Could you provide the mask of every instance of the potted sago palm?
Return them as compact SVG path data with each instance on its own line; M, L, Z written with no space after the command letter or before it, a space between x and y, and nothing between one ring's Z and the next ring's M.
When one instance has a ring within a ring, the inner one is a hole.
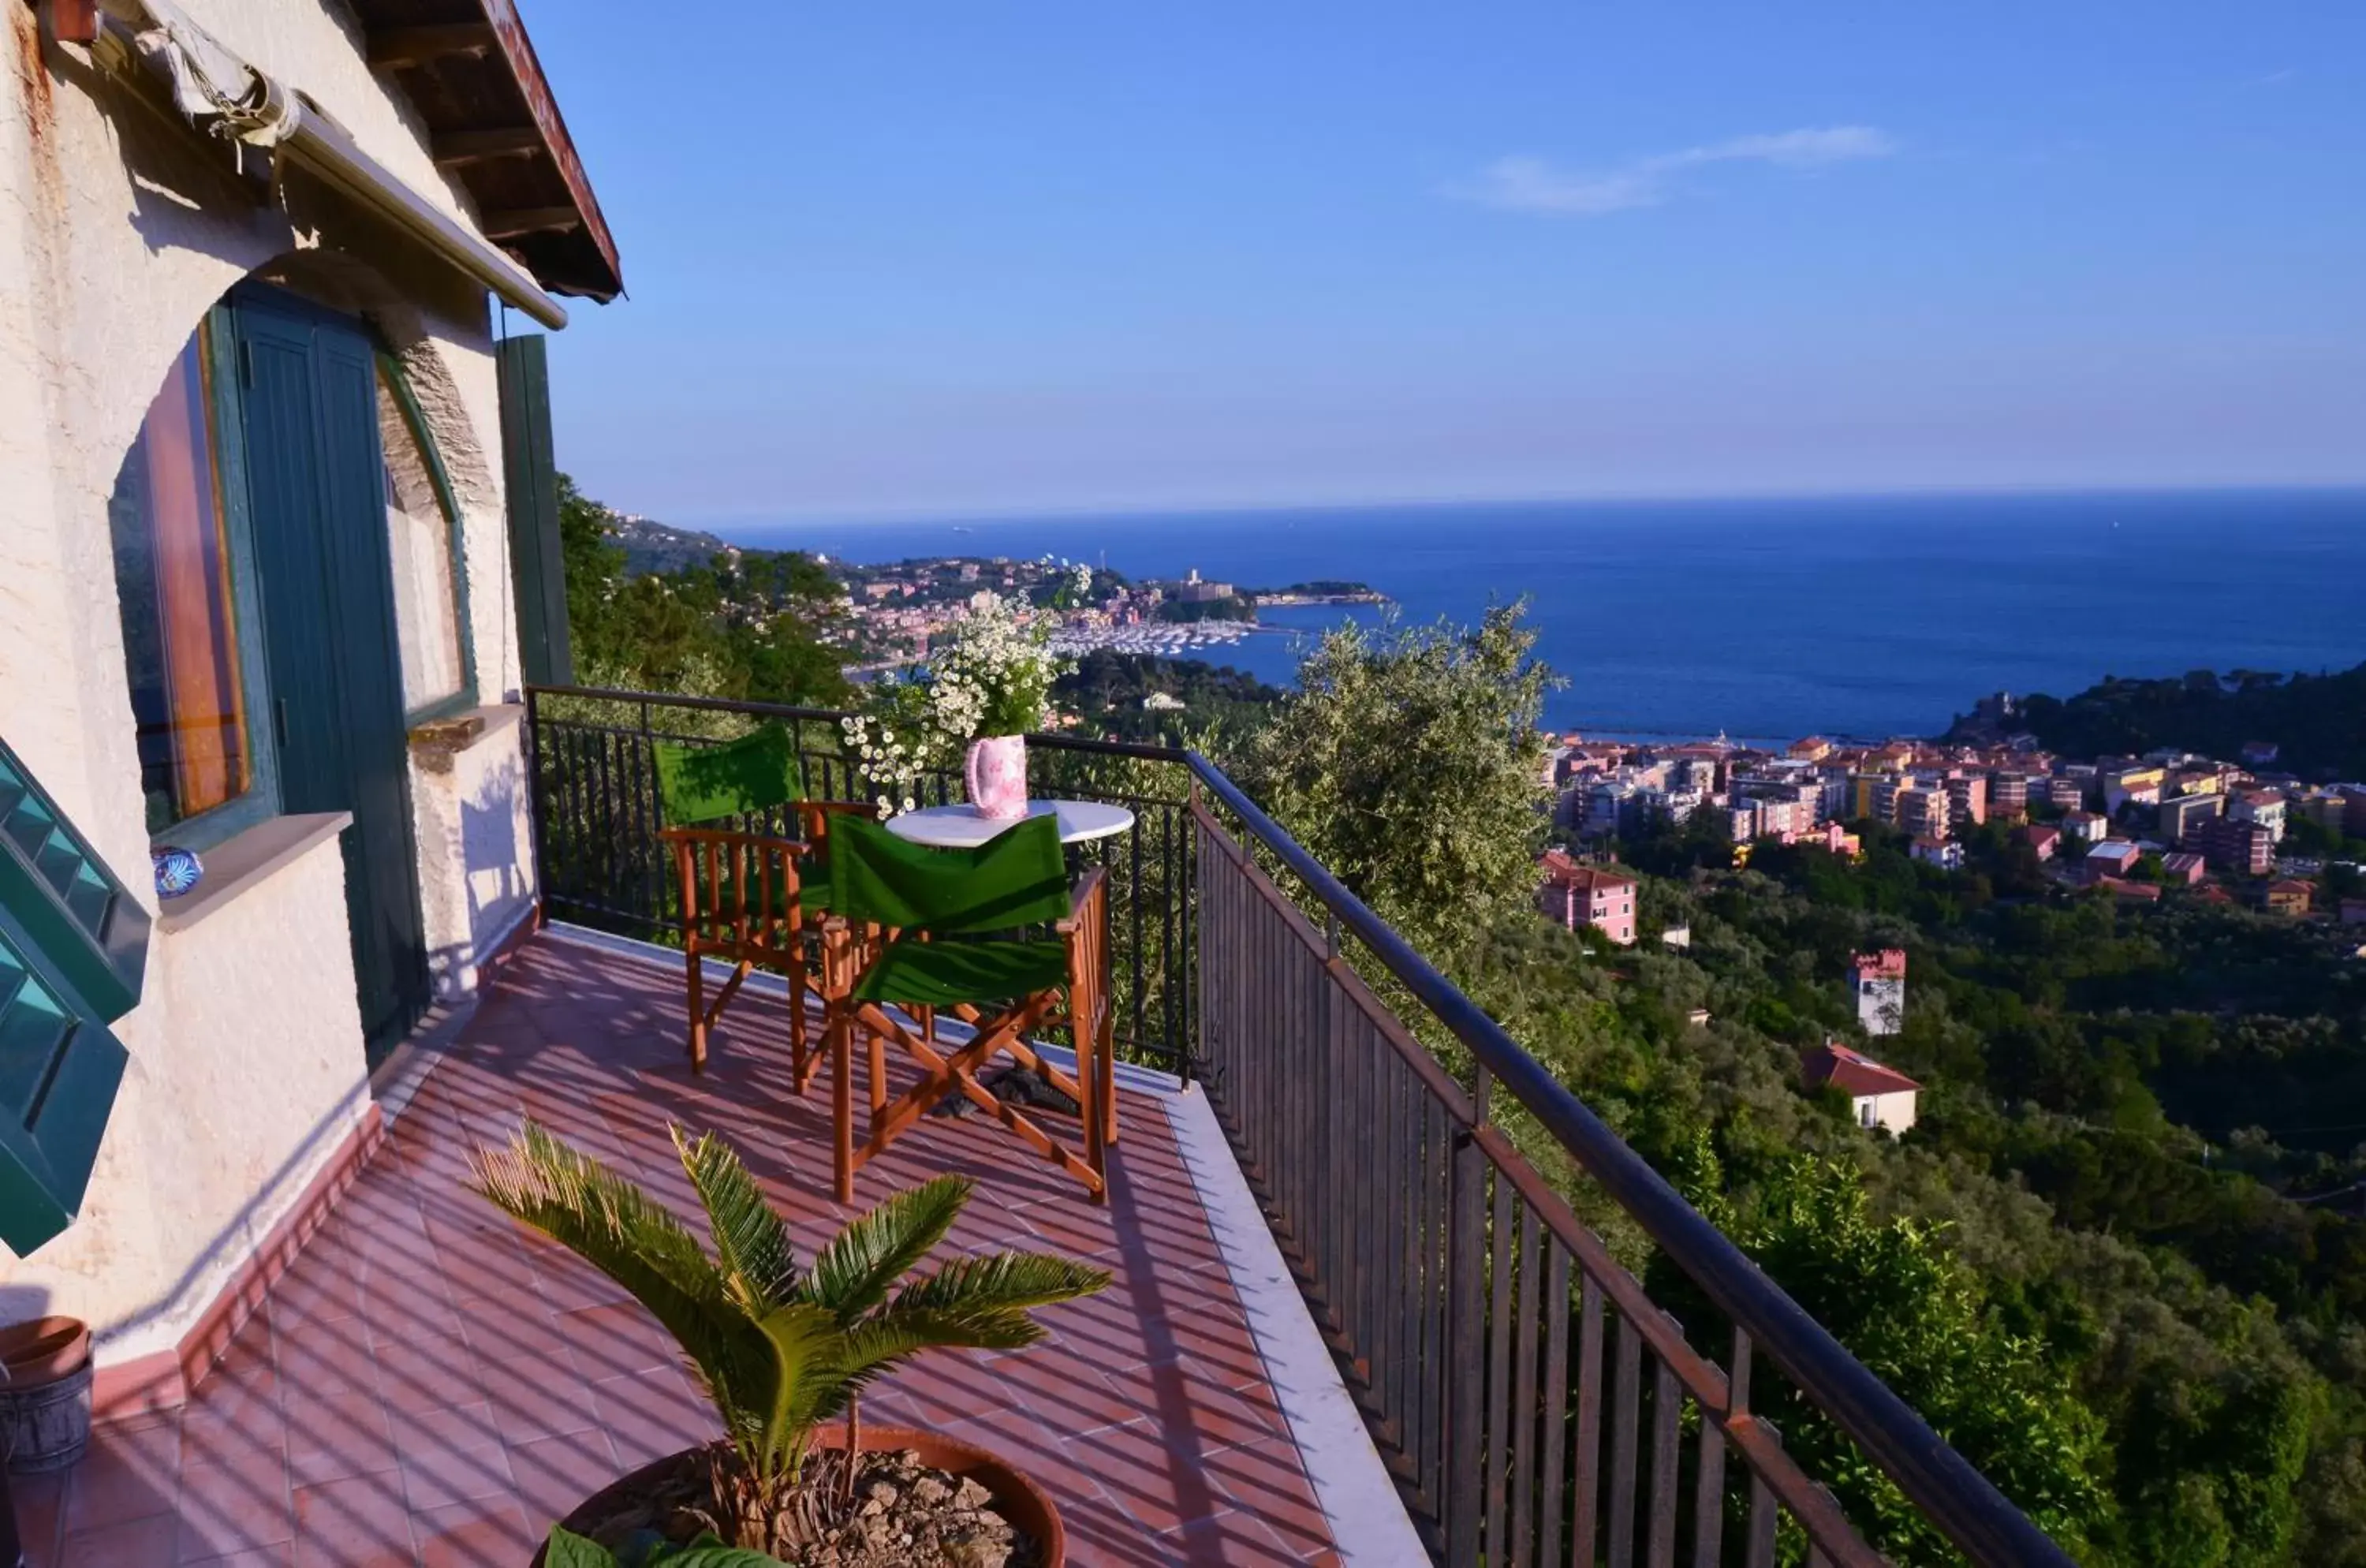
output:
M801 1267L785 1225L732 1150L716 1138L671 1133L684 1170L705 1214L707 1243L631 1180L528 1121L505 1149L478 1151L471 1186L518 1220L578 1254L639 1301L674 1337L724 1425L724 1440L662 1459L608 1487L569 1515L545 1550L549 1565L594 1561L592 1543L635 1562L689 1562L714 1551L715 1568L774 1559L793 1565L821 1555L847 1568L887 1563L1059 1567L1065 1549L1056 1510L1032 1483L986 1450L939 1435L860 1422L859 1394L873 1381L930 1348L1023 1348L1043 1334L1030 1310L1100 1291L1107 1273L1059 1257L1014 1252L955 1258L921 1278L906 1279L941 1243L968 1201L971 1182L947 1175L901 1192L852 1221Z

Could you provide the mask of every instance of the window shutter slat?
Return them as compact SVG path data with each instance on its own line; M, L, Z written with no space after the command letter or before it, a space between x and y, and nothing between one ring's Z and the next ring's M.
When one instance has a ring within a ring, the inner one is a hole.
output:
M119 1018L139 1002L150 924L146 911L68 820L6 742L0 742L0 906L5 906L90 1012L103 1022Z

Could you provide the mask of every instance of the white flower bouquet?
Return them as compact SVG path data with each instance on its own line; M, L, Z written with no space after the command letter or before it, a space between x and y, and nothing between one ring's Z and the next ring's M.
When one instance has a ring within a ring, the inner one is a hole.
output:
M975 743L1013 739L1045 727L1052 719L1051 693L1056 679L1075 667L1048 650L1046 627L1020 624L1010 603L988 594L949 631L924 671L872 683L862 712L842 721L848 746L869 782L872 797L883 818L918 808L921 778L959 766Z

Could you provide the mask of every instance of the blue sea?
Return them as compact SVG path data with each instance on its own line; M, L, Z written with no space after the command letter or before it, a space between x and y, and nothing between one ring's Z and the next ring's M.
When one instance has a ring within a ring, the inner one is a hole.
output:
M1548 723L1589 733L1786 738L1815 732L1862 737L1936 733L1987 692L2076 692L2105 675L2167 676L2203 667L2318 671L2366 660L2366 489L1480 504L721 527L734 542L872 562L947 554L1065 557L1141 577L1201 576L1269 588L1316 578L1363 580L1393 597L1404 619L1472 621L1493 602L1527 596L1539 656L1569 680L1549 703ZM1268 630L1213 656L1279 683L1290 681L1305 637L1363 608L1267 612Z

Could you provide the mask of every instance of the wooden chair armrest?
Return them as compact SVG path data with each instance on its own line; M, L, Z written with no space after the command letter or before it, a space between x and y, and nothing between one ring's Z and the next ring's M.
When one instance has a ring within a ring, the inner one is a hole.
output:
M1058 922L1054 930L1065 935L1074 931L1087 919L1089 905L1101 892L1107 878L1107 867L1094 866L1076 885L1072 891L1071 908L1068 917Z

